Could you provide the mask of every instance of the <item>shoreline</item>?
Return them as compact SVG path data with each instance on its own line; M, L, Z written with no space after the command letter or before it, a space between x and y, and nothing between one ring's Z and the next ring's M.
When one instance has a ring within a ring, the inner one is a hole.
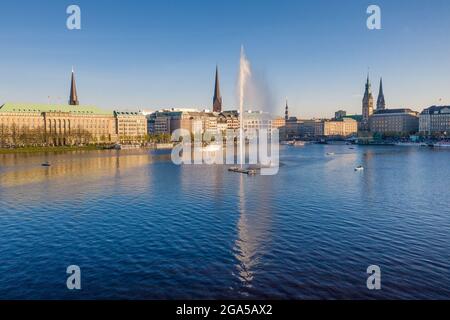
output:
M46 153L50 152L55 153L61 152L82 151L105 150L108 150L104 146L92 145L87 146L69 146L47 147L34 147L12 148L0 148L0 155L5 154L25 154Z

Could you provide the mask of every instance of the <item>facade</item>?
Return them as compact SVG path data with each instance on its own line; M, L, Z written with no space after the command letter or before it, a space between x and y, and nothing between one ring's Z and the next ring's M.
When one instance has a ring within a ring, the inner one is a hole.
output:
M114 111L114 116L116 124L117 135L122 142L126 141L131 142L136 140L140 140L147 135L147 118L143 114L136 112L126 112Z
M430 135L435 134L444 134L450 132L450 106L433 106L423 110L419 117L419 131L424 134Z
M223 104L221 93L220 93L219 74L218 67L216 67L215 86L213 101L213 112L217 112L218 113L222 112L222 102Z
M358 130L358 125L357 121L349 118L342 118L341 120L323 121L323 136L328 137L348 137L357 134Z
M367 131L371 128L369 128L369 123L370 117L373 113L373 109L374 103L369 77L368 75L367 80L365 87L365 92L362 104L362 113L361 130L366 131Z
M104 143L115 142L117 137L115 119L113 114L91 106L86 106L21 104L7 103L0 107L0 130L2 135L3 143L13 145L20 144L19 140L21 136L25 139L37 139L38 142L31 144L44 144L57 145L74 144L95 142Z
M223 126L223 121L227 122L217 114L212 112L203 112L193 109L163 109L152 114L148 119L150 126L149 133L154 134L171 134L178 129L185 129L192 133L198 133L205 134L203 133L215 134L218 132L218 128Z
M398 134L402 135L414 133L418 132L419 128L419 122L418 113L409 109L382 109L376 111L370 118L370 131L374 133L393 134Z
M72 69L69 101L68 105L21 104L7 103L0 107L0 142L2 146L35 145L66 145L96 143L113 143L118 142L121 135L131 137L135 140L147 135L147 120L144 115L136 113L126 113L105 111L93 106L84 106L79 104L74 73Z
M302 120L299 124L299 135L306 138L322 137L324 133L324 129L323 120L315 119L311 120Z

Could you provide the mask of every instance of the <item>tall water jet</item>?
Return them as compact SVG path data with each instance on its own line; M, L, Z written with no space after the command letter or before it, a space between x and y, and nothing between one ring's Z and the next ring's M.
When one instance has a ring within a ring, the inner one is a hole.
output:
M251 74L250 64L245 54L244 46L242 44L241 49L240 57L239 80L239 113L240 127L239 142L240 150L240 162L241 168L245 161L245 150L244 127L244 105L245 89L249 78Z

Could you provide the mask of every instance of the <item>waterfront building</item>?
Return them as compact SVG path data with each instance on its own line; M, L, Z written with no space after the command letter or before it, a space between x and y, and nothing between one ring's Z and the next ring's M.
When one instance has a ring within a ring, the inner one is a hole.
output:
M6 103L0 107L0 133L3 145L29 144L30 141L36 141L30 144L40 144L60 145L86 143L96 142L101 143L115 142L117 137L115 118L113 114L92 106L68 105L54 105L22 104Z
M296 118L298 117L289 117L289 118L285 123L285 136L287 140L295 138L299 136L300 134L300 127L301 121Z
M430 135L437 134L448 134L450 131L450 106L431 106L431 107L424 109L419 116L419 131L424 134Z
M370 131L374 133L392 134L399 135L404 135L414 133L419 130L419 120L418 113L410 109L404 109L381 109L376 111L370 118Z
M273 128L276 128L280 130L284 128L286 124L286 122L284 118L282 117L276 117L272 120L272 124Z
M373 97L371 89L371 84L368 76L367 75L367 79L365 87L365 91L362 104L362 116L361 127L360 127L362 131L369 131L369 123L370 117L373 113L373 109L374 103Z
M218 113L222 112L222 104L223 102L222 97L220 91L219 75L218 66L216 66L215 85L213 100L213 112L217 112Z
M357 134L358 130L358 124L356 120L349 118L344 118L337 120L325 120L321 123L323 123L323 129L322 129L324 137L349 137Z
M309 138L322 137L324 133L324 129L323 120L317 119L313 119L311 120L307 120L297 121L299 134L302 137Z
M117 134L121 142L137 142L142 140L147 134L147 118L143 114L138 112L118 111L114 111L114 117L116 122Z
M218 115L217 120L217 124L218 132L219 132L225 135L226 131L231 131L235 132L239 131L240 126L239 113L236 111L223 111Z
M72 69L69 99L69 105L22 103L23 104L6 103L0 107L0 142L2 146L33 145L64 145L98 143L114 143L118 141L119 136L134 137L134 140L147 135L147 120L143 114L105 111L94 106L80 105L76 85L74 72Z
M384 110L386 109L386 104L383 89L383 84L382 79L381 77L380 82L379 93L377 101L377 111Z

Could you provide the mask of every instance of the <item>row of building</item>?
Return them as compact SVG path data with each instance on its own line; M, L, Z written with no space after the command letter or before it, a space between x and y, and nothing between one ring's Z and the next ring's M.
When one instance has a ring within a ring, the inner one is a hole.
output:
M51 105L6 103L0 107L0 145L10 145L33 142L58 145L88 143L133 143L142 142L149 135L171 135L176 129L184 129L192 133L209 134L224 134L230 131L239 132L240 124L240 116L238 111L224 111L220 89L218 68L216 71L212 110L183 109L171 108L148 113L138 112L105 111L94 106L79 105L74 73L72 69L69 105ZM342 110L336 112L334 119L314 119L304 120L289 116L289 107L286 100L285 117L275 117L267 113L258 111L246 111L243 115L243 127L245 131L253 129L266 129L270 132L274 128L279 129L281 139L345 137L355 136L360 132L368 132L384 134L406 135L420 132L425 135L432 135L450 132L450 106L434 106L423 110L420 114L410 109L387 109L381 79L376 108L374 110L374 103L369 76L367 78L362 106L362 115L348 115Z
M74 73L72 70L69 103L68 105L51 105L6 103L0 106L0 144L5 145L30 144L28 143L58 145L92 143L109 143L126 142L133 143L143 141L147 133L147 119L143 114L136 112L105 111L94 106L79 105Z
M362 106L362 115L359 128L360 131L369 131L373 133L400 135L416 134L417 133L428 136L444 134L450 131L450 106L433 106L426 108L420 113L407 108L387 109L383 89L383 83L381 78L376 109L374 109L374 99L372 93L370 80L368 76L367 78Z
M337 111L334 118L330 120L326 119L300 120L295 117L289 117L288 105L286 103L285 116L285 123L286 137L289 139L297 137L305 138L334 137L346 137L355 136L359 133L365 133L378 134L390 136L404 136L414 134L420 134L426 136L434 136L447 135L450 131L450 106L433 106L426 108L421 112L414 111L408 108L400 108L390 109L386 108L386 102L383 89L383 83L382 78L380 81L379 92L375 109L374 107L374 100L369 77L367 77L362 105L362 115L347 115L346 111L342 110Z

